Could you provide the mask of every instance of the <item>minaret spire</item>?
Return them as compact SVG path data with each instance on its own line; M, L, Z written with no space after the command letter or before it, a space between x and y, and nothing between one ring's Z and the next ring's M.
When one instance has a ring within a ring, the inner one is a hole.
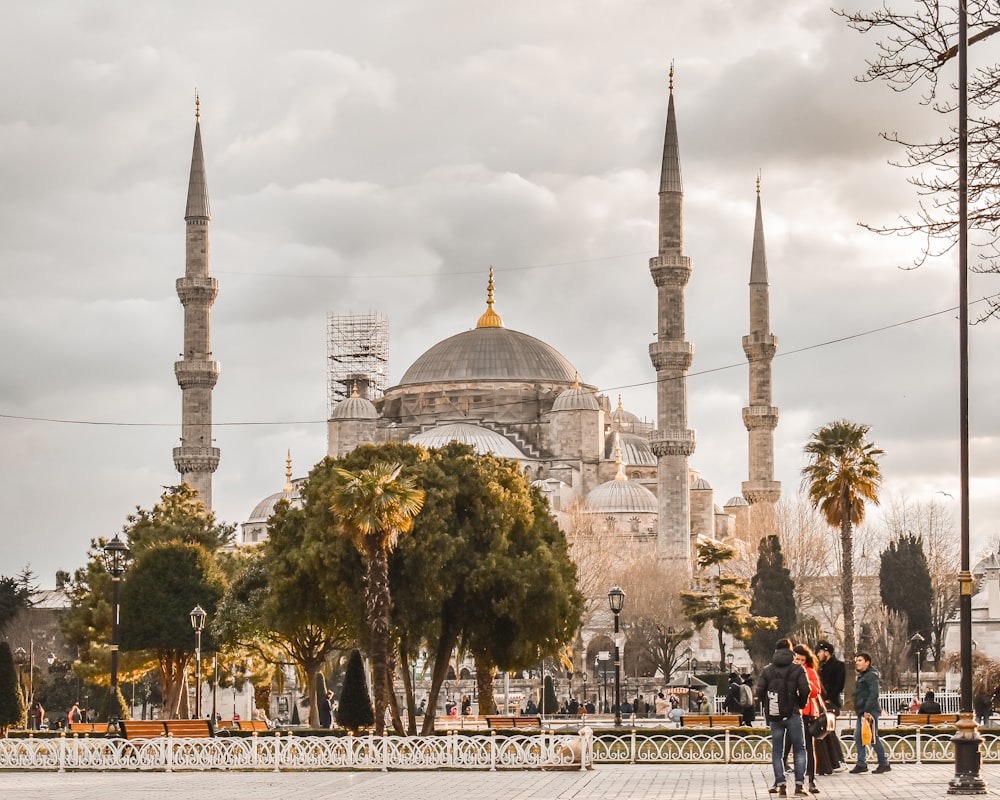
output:
M176 291L184 309L184 353L174 366L175 375L182 392L182 417L181 446L173 449L173 460L182 480L198 491L207 508L212 509L212 477L219 463L220 450L212 445L212 392L221 371L218 362L211 360L210 327L210 311L218 292L218 281L210 276L210 248L209 225L211 219L200 124L200 96L196 96L196 121L185 216L186 228L185 276L176 281Z
M749 405L743 409L743 420L749 436L748 456L749 468L748 480L742 484L743 496L751 506L762 503L775 503L780 498L781 488L780 482L774 480L774 455L773 432L778 422L778 409L772 406L772 363L779 341L770 331L768 274L764 238L760 187L761 181L758 173L755 221L752 247L750 277L750 334L742 338L743 348L749 363Z
M691 538L689 472L689 458L695 448L695 433L687 427L687 373L693 358L693 347L685 338L684 290L691 274L691 261L683 252L683 193L680 165L679 142L673 92L675 71L670 69L669 94L659 195L659 232L658 255L648 263L658 296L657 340L649 346L650 357L657 374L657 426L650 438L651 449L658 459L658 553L660 557L677 561L686 574L691 574Z

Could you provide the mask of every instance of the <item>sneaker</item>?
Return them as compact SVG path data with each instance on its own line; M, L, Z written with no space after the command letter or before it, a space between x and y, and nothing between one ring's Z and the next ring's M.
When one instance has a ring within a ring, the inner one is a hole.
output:
M834 768L833 769L833 773L839 773L846 772L848 768L845 763L841 763L841 764Z
M890 764L878 765L873 772L873 774L883 774L889 772L891 769Z
M780 788L778 784L774 784L773 786L768 789L769 794L776 794L779 792L779 788Z
M806 797L810 795L804 788L803 784L796 784L794 796Z
M857 765L849 771L849 774L859 774L868 772L868 767L865 765Z
M787 797L787 789L786 784L780 784L778 787L778 797Z
M816 794L821 793L815 782L810 782L809 787L809 793Z

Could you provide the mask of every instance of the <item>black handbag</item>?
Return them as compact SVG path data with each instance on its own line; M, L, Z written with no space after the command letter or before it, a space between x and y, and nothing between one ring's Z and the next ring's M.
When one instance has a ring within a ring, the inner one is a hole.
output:
M813 739L823 739L835 729L836 721L836 717L832 712L828 711L822 698L818 698L821 708L820 714L812 719L809 725L809 732Z

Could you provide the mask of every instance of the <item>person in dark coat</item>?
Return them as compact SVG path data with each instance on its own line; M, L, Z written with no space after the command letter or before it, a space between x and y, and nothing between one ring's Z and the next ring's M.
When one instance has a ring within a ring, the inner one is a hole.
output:
M923 700L917 709L917 713L926 714L942 714L940 703L935 698L935 693L931 690L927 691Z
M319 700L318 708L319 724L320 728L327 729L331 728L332 722L332 703L333 691L327 691L325 695Z
M724 705L726 711L732 714L743 714L743 707L740 701L740 688L742 681L737 673L733 672L729 674L729 687L725 698Z
M742 715L741 724L745 727L749 727L753 726L756 714L756 704L753 704L742 709ZM748 674L743 677L743 683L749 685L752 691L754 688L754 679L752 675Z
M819 673L823 691L823 699L829 711L838 716L842 709L842 698L846 675L845 663L836 657L833 645L827 641L822 641L817 644L816 655L820 663ZM826 775L846 769L844 755L839 737L835 732L818 741L817 752L817 774Z

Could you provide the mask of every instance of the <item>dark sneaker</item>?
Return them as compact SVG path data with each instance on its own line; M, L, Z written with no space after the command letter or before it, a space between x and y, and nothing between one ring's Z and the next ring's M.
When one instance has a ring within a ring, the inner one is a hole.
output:
M795 793L794 791L794 796L805 797L809 796L809 793L807 792L802 784L796 784Z
M787 789L785 784L780 784L778 787L778 797L787 797Z
M770 794L777 794L779 791L779 786L780 785L776 784L771 787L768 790Z
M864 773L868 772L868 767L865 765L857 765L848 772L851 774L857 774Z
M889 772L891 769L891 765L887 764L877 766L874 770L872 774L883 774Z
M821 793L815 782L811 782L809 785L809 792L812 794L816 794Z

